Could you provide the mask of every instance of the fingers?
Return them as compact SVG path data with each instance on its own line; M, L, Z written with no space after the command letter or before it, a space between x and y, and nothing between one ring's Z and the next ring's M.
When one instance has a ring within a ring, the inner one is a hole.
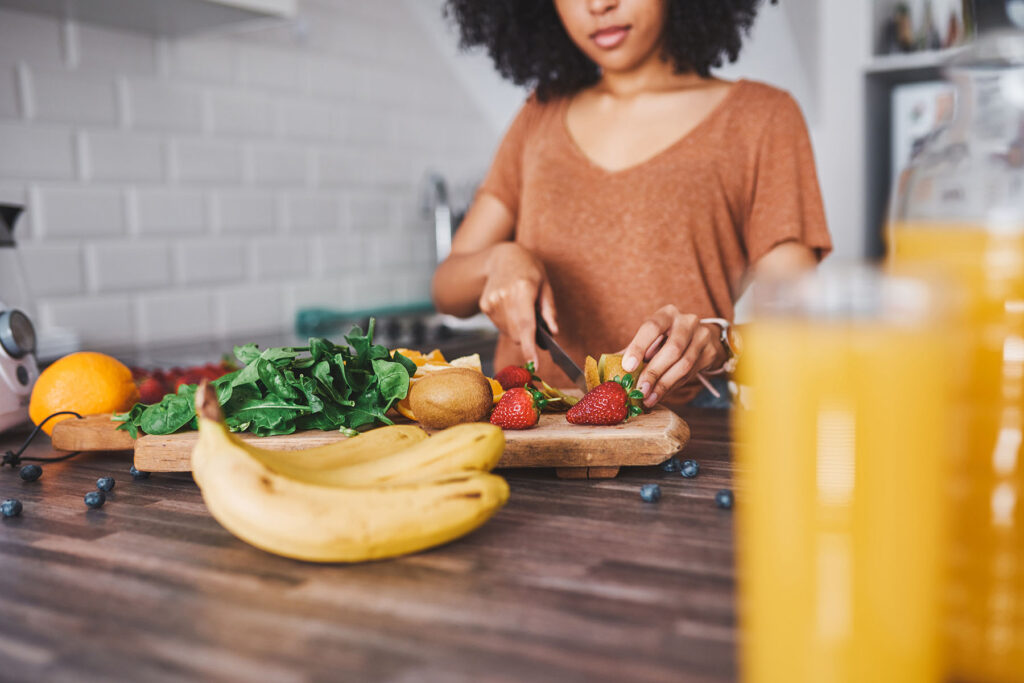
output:
M485 292L480 301L480 308L495 324L501 333L507 336L520 347L525 360L537 363L535 304L538 294L538 286L529 280L518 280L509 286Z
M671 305L658 310L646 321L640 327L623 355L623 369L627 372L632 372L640 365L641 359L646 359L652 356L648 354L656 344L659 337L664 337L672 327L674 318L678 311Z
M670 366L668 370L659 376L652 390L646 397L644 403L647 407L651 407L667 394L674 386L685 384L692 380L698 373L713 365L717 357L717 351L712 343L713 335L705 326L698 325L691 336L690 341L679 360Z
M647 398L651 405L658 399L654 394L664 395L664 384L659 392L657 386L660 379L677 363L685 363L679 368L684 376L689 370L691 361L687 361L684 356L698 327L697 316L687 315L679 315L674 317L667 332L665 340L650 360L638 378L637 387ZM645 352L649 346L644 348Z
M558 335L558 329L553 291L548 281L546 279L541 286L539 296L539 306L541 315L553 335Z

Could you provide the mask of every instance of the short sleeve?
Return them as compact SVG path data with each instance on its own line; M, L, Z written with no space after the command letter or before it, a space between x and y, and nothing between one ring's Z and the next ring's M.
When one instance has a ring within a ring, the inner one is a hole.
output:
M522 185L523 151L537 104L535 96L531 96L522 107L510 125L499 146L486 177L478 189L478 193L488 193L500 200L506 206L513 216L517 216Z
M810 247L820 261L832 250L832 244L826 221L811 143L804 119L797 103L787 94L782 94L770 114L757 146L753 172L753 188L744 235L749 264L753 265L779 244L794 241Z

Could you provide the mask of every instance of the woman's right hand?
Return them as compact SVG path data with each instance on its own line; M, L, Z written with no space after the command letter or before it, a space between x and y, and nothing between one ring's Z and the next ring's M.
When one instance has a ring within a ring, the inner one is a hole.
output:
M536 325L536 313L537 309L554 335L558 333L553 293L543 265L537 257L519 244L509 241L493 245L487 261L487 278L479 302L480 310L492 320L501 333L507 336L520 346L524 360L537 362L537 350L535 341Z

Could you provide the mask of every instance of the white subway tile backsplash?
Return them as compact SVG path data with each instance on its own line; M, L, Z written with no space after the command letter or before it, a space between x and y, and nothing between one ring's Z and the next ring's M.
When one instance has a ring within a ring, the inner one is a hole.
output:
M157 181L162 178L164 171L164 156L162 143L160 138L130 134L118 131L96 131L83 133L84 139L89 177L94 180Z
M377 195L366 193L361 193L351 197L348 202L349 218L353 229L358 231L367 232L381 228L392 227L395 223L395 215L390 198L386 195Z
M156 71L156 42L153 37L140 33L112 30L78 22L76 26L78 49L78 62L80 67L92 70L102 70L118 73L139 73L150 74Z
M203 126L203 105L202 92L199 87L187 85L177 85L161 80L132 79L127 82L128 113L131 124L134 128L164 131L180 131L199 132Z
M307 81L304 56L301 52L289 50L270 49L259 46L245 46L239 50L240 81L245 85L288 91L306 91Z
M179 281L187 285L234 282L245 280L246 274L246 252L243 244L235 241L225 240L193 239L178 243L176 250L176 269Z
M79 333L84 348L109 347L126 347L132 344L135 334L135 320L130 299L125 296L117 295L113 296L64 298L54 299L44 298L40 305L43 327L59 327L72 329Z
M77 72L47 71L31 69L29 74L31 86L31 110L37 120L86 124L115 124L119 118L113 77L101 77L88 76Z
M191 38L171 41L167 47L168 70L171 76L186 81L197 81L213 83L228 83L235 80L237 73L237 48L234 43L222 38Z
M72 178L75 173L75 165L73 137L68 129L53 127L42 127L25 124L0 122L0 177L27 179L63 179Z
M286 291L279 285L248 285L241 287L232 287L221 290L217 294L222 333L228 335L254 334L278 332L291 326L291 317L285 315L285 305Z
M360 235L350 234L342 236L324 236L313 242L313 271L318 275L334 276L341 274L350 274L360 271L367 261L366 246L366 238Z
M284 145L261 145L253 145L251 150L252 168L252 178L255 183L265 185L290 186L301 186L307 184L309 176L309 168L308 155L304 149L294 144Z
M119 235L125 233L125 227L122 192L117 189L101 187L44 187L39 190L44 237L63 238L67 237L86 238Z
M423 300L434 268L430 224L419 215L421 177L428 166L446 173L484 172L495 141L415 21L400 5L352 0L302 0L308 35L295 25L183 40L158 39L0 9L0 199L29 204L29 214L19 227L24 262L41 307L41 324L67 326L80 331L87 347L123 347L277 331L291 326L298 307L317 305L346 310Z
M82 292L84 285L84 274L81 249L78 245L56 245L27 243L18 247L22 268L27 278L30 289L34 296L70 295Z
M220 226L225 233L240 233L269 232L274 229L276 210L273 194L263 191L226 191L217 194L217 202L220 219Z
M212 128L214 132L233 135L267 136L273 132L274 122L272 103L268 96L260 94L235 90L214 91L209 94L209 100Z
M16 69L12 66L0 63L0 118L17 118L19 115L19 99L17 93L17 74Z
M5 9L0 9L0 63L10 63L21 60L42 65L56 66L63 63L60 25L57 20L48 16Z
M280 132L284 137L305 140L324 140L330 136L332 128L332 108L322 104L302 101L285 101L278 103L278 118L280 126Z
M240 182L244 176L243 165L243 148L237 144L204 139L185 139L174 141L171 146L171 152L173 160L172 166L175 170L175 178L182 182Z
M217 332L213 294L205 291L169 291L165 292L143 294L137 299L136 306L139 321L138 336L139 342L145 345L151 345L213 338Z
M334 137L341 142L348 144L353 144L363 147L378 147L390 145L394 139L392 118L382 114L381 109L363 106L344 105L335 107L332 114L332 132Z
M302 240L288 239L260 240L253 245L255 257L256 279L261 282L268 280L286 278L290 276L308 276L310 269L308 246Z
M291 193L285 197L288 230L293 233L333 232L342 225L341 218L342 205L338 194L329 192L319 192Z
M203 192L195 190L171 188L140 188L135 193L138 221L138 232L143 235L160 234L200 233L206 229L206 199Z
M135 242L103 242L90 245L86 251L90 284L92 288L101 293L117 291L134 291L140 289L151 289L172 284L170 254L166 245Z
M364 89L364 80L362 69L354 64L345 60L311 56L307 63L310 91L317 97L336 99L345 99L349 101L359 101L361 91Z

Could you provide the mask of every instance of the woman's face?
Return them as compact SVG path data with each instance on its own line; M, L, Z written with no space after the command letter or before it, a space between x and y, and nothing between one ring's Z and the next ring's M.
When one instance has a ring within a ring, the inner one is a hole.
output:
M606 72L628 71L640 65L661 47L667 0L554 0L555 7L571 39L585 54Z

